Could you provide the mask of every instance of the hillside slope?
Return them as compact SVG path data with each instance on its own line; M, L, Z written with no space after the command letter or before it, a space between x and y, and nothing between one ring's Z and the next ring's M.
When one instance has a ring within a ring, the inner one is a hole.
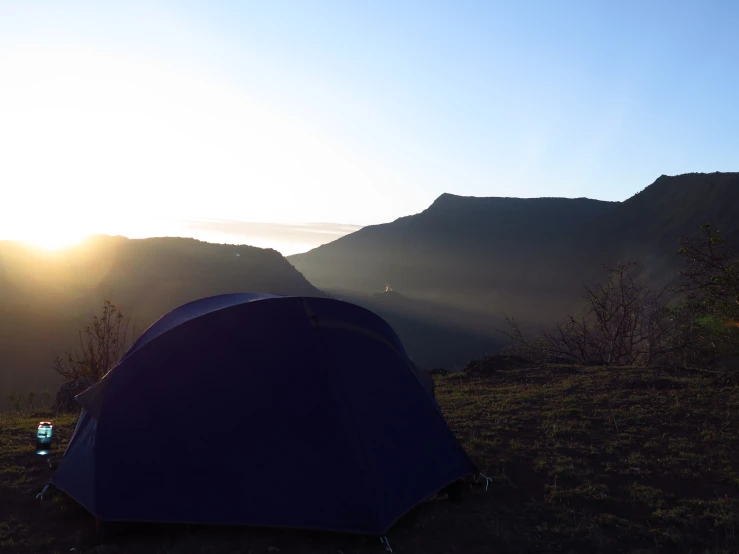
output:
M586 199L541 198L537 199L459 197L444 193L425 211L387 224L371 226L303 254L287 258L313 283L320 288L336 288L365 293L380 290L387 284L411 298L429 300L498 317L505 311L533 324L548 324L579 304L581 282L597 275L601 264L617 262L627 258L641 262L654 279L665 280L683 263L676 255L679 236L697 231L701 224L711 220L730 241L739 242L739 173L714 173L661 177L640 193L623 202L604 202Z
M604 263L624 259L638 260L657 278L665 280L683 261L674 255L678 248L678 238L699 231L701 225L711 221L729 243L739 250L739 173L692 173L671 177L663 175L642 191L618 205L618 209L589 221L581 229L581 241L586 258Z
M485 326L490 323L487 317L465 310L456 309L447 305L410 299L394 291L370 294L354 293L349 291L333 290L327 290L333 297L365 307L382 317L389 323L400 337L407 352L416 365L425 369L444 368L450 370L461 369L473 357L482 357L498 352L504 344L502 338Z
M73 248L58 252L46 252L13 242L0 242L0 394L0 404L4 401L5 393L20 390L52 388L58 384L50 365L53 358L76 345L77 330L99 312L104 298L109 298L133 319L140 332L166 312L190 300L223 293L246 292L323 296L322 292L316 289L277 252L248 246L210 244L191 239L167 238L132 240L121 237L96 236Z

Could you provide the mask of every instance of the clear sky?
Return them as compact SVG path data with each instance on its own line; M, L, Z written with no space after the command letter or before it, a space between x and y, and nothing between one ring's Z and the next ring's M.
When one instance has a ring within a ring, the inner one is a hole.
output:
M132 236L183 235L221 242L242 242L274 247L288 254L330 240L361 225L384 222L425 209L441 192L481 196L558 196L624 200L663 174L739 170L739 1L541 1L335 1L185 2L100 2L0 0L0 238L25 239L54 245L94 231Z

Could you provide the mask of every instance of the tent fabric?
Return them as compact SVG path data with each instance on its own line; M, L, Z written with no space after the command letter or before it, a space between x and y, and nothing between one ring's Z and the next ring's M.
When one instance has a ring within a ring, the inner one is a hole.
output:
M332 299L262 295L222 295L187 304L166 315L149 328L101 383L77 396L85 408L52 482L102 520L240 525L300 528L382 535L404 513L448 484L476 470L448 428L433 398L391 327L376 314L352 304Z
M195 300L180 306L164 315L146 330L135 342L124 355L121 360L122 361L155 338L185 322L205 314L227 307L242 303L250 302L267 298L273 298L277 295L265 294L242 293L238 294L227 294ZM85 409L97 417L107 388L111 381L108 377L112 374L112 370L99 382L81 393L75 397L76 402Z

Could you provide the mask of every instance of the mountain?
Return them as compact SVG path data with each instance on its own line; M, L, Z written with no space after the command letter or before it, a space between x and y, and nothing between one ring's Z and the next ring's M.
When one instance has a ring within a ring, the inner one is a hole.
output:
M284 259L277 251L244 246L210 244L191 239L169 238L130 240L122 237L94 236L78 246L58 252L46 252L13 242L0 242L0 403L7 392L57 387L58 381L51 369L52 358L75 346L77 330L100 310L104 297L110 298L143 330L161 315L184 302L209 295L246 291L304 295L331 295L367 307L385 318L398 332L412 358L422 367L460 369L468 360L496 351L503 342L494 329L504 326L503 314L513 315L526 326L548 325L579 306L582 283L601 274L600 264L630 259L642 262L645 273L656 282L669 281L683 262L676 254L679 236L698 231L701 224L712 221L729 243L739 249L739 173L692 174L662 177L625 202L606 202L581 198L476 198L443 194L427 210L386 224L367 227L314 250Z
M391 223L367 227L314 250L287 258L317 286L327 289L337 288L366 293L383 289L387 285L414 299L444 304L466 310L500 314L510 310L541 312L543 299L547 301L546 312L560 312L568 303L560 301L564 289L569 296L571 286L573 253L571 248L582 226L593 218L607 213L616 207L615 203L584 199L543 198L537 199L461 197L445 193L420 214L402 218Z
M487 318L480 318L477 314L463 310L456 309L447 305L410 299L395 291L390 290L372 294L364 294L343 290L329 290L332 296L364 307L383 317L393 328L401 339L407 352L416 365L425 369L444 368L452 370L462 368L471 358L479 358L499 351L504 342L489 325Z
M657 280L667 280L682 263L682 259L675 255L679 237L699 231L701 225L710 222L719 230L729 245L739 251L739 173L692 173L672 177L663 175L639 193L618 205L618 209L588 222L581 231L586 258L603 262L625 259L639 260Z
M54 388L60 384L50 366L54 357L75 346L79 329L101 310L103 299L110 298L127 316L131 316L138 331L142 331L163 314L188 301L207 296L235 292L262 292L293 295L324 296L276 251L245 246L211 244L185 238L160 238L133 240L122 237L94 236L77 246L57 252L47 252L15 242L0 241L0 405L8 392Z
M435 303L476 314L478 319L487 317L488 328L499 324L504 312L532 325L547 325L579 306L582 282L602 274L601 265L629 259L640 262L653 280L664 281L670 278L683 262L676 254L679 236L698 231L702 223L712 221L730 243L739 245L739 173L692 173L673 177L663 176L631 198L622 202L606 202L581 198L477 198L443 194L425 211L385 224L367 227L303 254L288 257L289 261L317 287L365 294L391 287L411 300Z

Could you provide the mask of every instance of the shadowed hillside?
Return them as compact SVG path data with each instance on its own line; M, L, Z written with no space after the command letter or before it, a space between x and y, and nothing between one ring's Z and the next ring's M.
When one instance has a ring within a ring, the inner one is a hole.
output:
M291 256L289 261L321 288L341 288L364 292L380 291L386 284L414 298L436 301L472 310L500 311L505 304L521 307L535 297L549 296L555 304L562 286L569 287L570 272L562 263L580 227L591 218L615 208L613 204L585 199L563 199L471 198L444 194L422 213L387 224L368 227L304 254ZM512 292L522 297L513 299ZM507 298L499 298L505 290ZM543 270L548 278L541 279Z
M237 292L265 292L279 294L324 295L307 281L276 251L244 246L210 244L191 239L167 238L132 240L121 237L96 236L73 248L58 252L46 252L13 242L0 242L0 393L22 390L53 388L59 384L50 366L54 357L75 346L77 330L89 321L90 316L98 313L104 298L109 296L135 323L140 332L166 312L190 300L218 294Z
M702 224L710 220L730 245L739 243L739 173L712 173L663 177L625 202L553 198L473 198L443 194L425 212L382 225L371 226L309 252L289 258L298 271L276 251L245 246L219 245L179 238L132 240L121 237L94 236L77 247L58 252L45 252L12 242L0 242L0 392L52 388L58 384L50 368L53 357L75 346L76 333L108 296L128 315L133 317L140 332L162 314L189 300L229 292L268 292L280 294L322 295L321 290L376 311L396 329L411 356L421 367L459 369L471 358L497 351L503 338L493 330L504 325L503 313L512 315L525 326L548 324L579 307L582 282L598 276L600 264L630 259L640 261L652 280L664 282L675 275L683 261L676 253L679 236L697 231ZM378 295L388 284L394 290Z
M587 258L603 263L624 259L638 260L651 272L654 278L665 280L683 261L673 255L677 248L678 237L694 233L705 223L712 222L729 245L739 245L739 173L692 173L671 177L663 175L642 191L618 205L617 209L589 221L582 227L581 238Z
M696 231L704 223L711 220L730 244L739 238L739 173L695 174L672 177L662 176L642 192L623 202L606 202L584 199L543 198L533 199L460 197L444 193L426 211L385 224L368 227L304 254L288 258L316 287L339 288L365 293L381 290L388 284L413 299L436 302L497 317L505 311L530 324L549 324L565 312L577 309L582 283L596 276L602 263L615 263L626 258L639 261L656 281L670 278L683 261L676 255L679 236Z
M332 296L364 307L383 317L393 328L401 339L409 355L418 366L425 369L444 368L450 370L462 369L471 357L481 357L498 352L505 342L494 332L489 317L465 310L456 309L447 305L410 299L397 291L390 291L368 294L337 290L327 290Z
M326 294L314 287L277 252L248 246L221 245L180 238L132 240L121 237L96 236L73 248L58 252L43 251L15 242L0 242L0 308L4 317L0 321L0 408L7 405L5 393L49 389L52 393L60 382L51 367L54 357L77 346L77 331L89 322L90 316L98 314L104 298L110 297L135 324L139 333L162 315L184 303L202 297L235 292L263 292L291 295L322 296ZM490 330L483 333L471 326L469 314L440 305L409 300L399 295L359 295L342 291L330 291L333 296L367 307L385 318L401 337L409 353L420 367L461 368L471 356L482 356L498 350L500 342Z

